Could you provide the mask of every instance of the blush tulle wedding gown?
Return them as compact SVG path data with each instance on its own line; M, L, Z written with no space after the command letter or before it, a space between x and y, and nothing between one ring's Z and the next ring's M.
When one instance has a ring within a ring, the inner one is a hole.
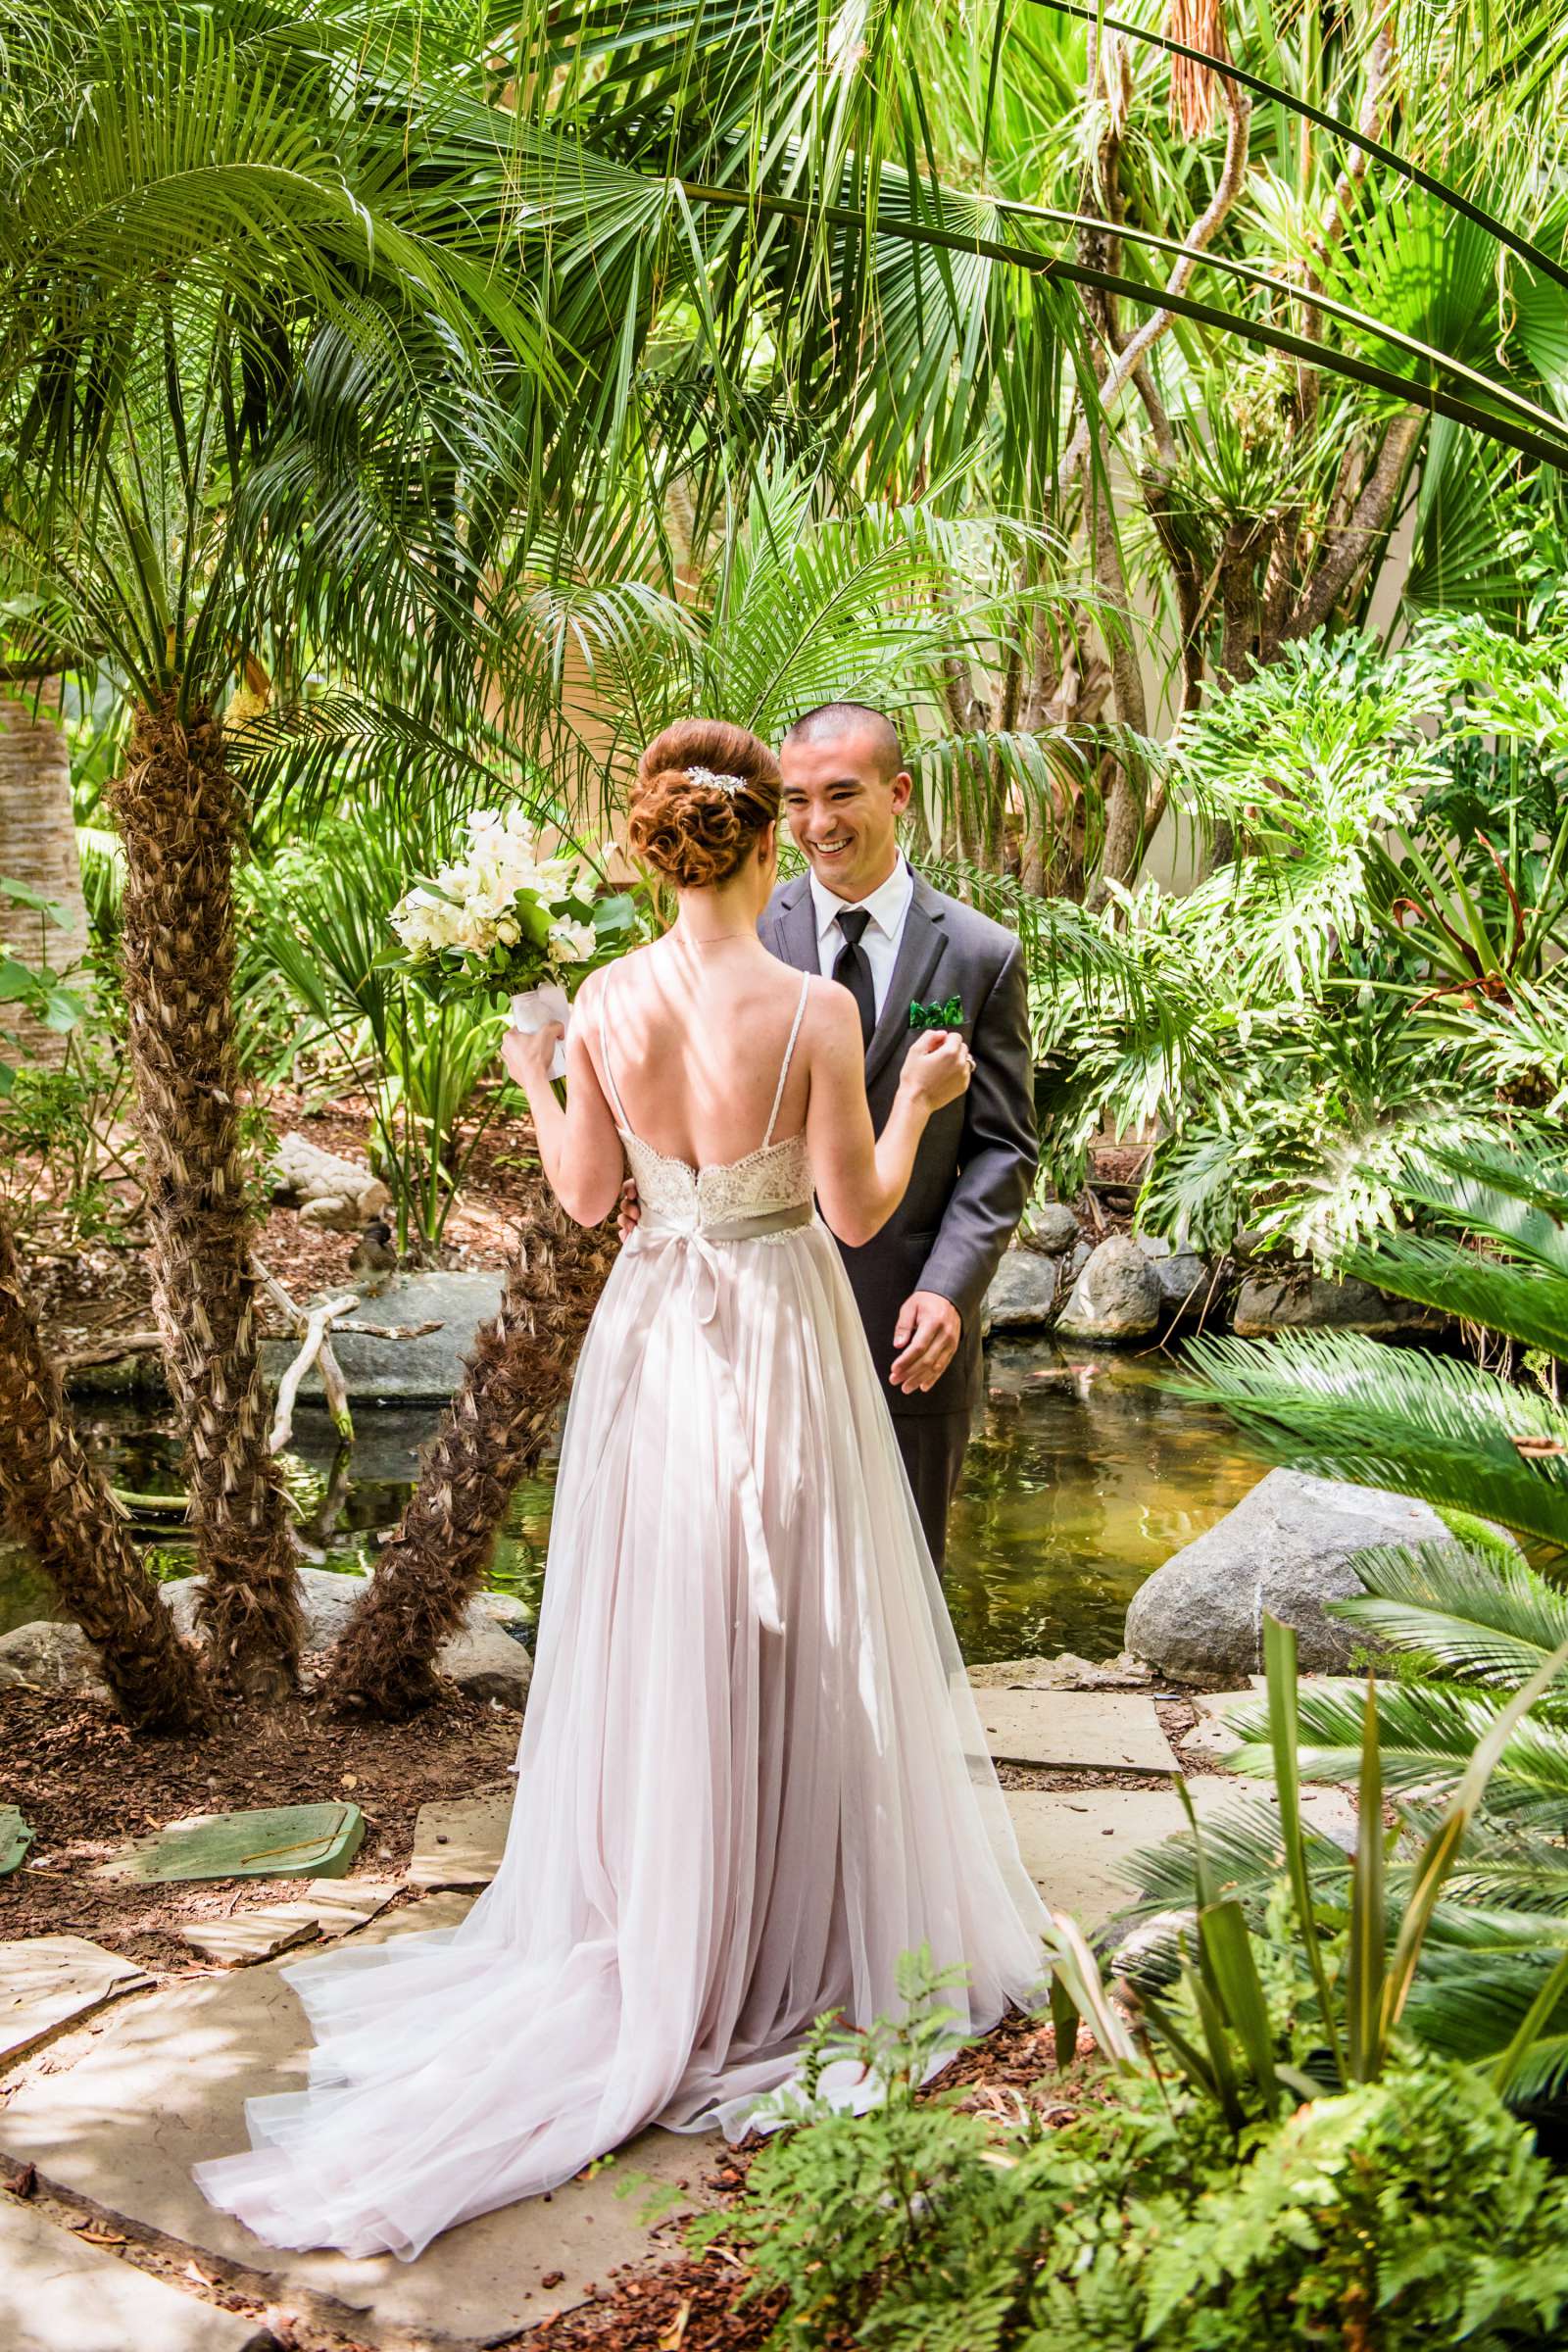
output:
M762 1146L741 1161L698 1170L657 1152L628 1128L606 1050L604 1071L643 1213L595 1312L576 1371L561 1458L535 1668L516 1766L516 1798L501 1871L461 1925L305 1961L286 1970L317 2036L308 2090L248 2103L252 2150L196 2169L204 2193L272 2244L414 2255L454 2223L558 2184L651 2123L743 2134L759 2099L788 2083L804 2031L830 2008L858 2025L898 2011L896 1963L916 1946L968 1971L953 2004L970 2034L1039 1996L1044 1907L1022 1867L835 1241L815 1213L805 1139L772 1140L800 1010ZM862 2081L831 2094L863 2106L876 2089Z

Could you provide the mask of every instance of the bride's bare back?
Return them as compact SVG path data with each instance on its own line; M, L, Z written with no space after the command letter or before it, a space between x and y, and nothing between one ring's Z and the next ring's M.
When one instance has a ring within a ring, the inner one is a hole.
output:
M745 937L697 946L672 934L602 975L586 1041L607 1098L612 1078L631 1129L658 1152L699 1168L730 1164L757 1152L767 1139L770 1114L774 1142L800 1135L806 1125L810 1084L810 1045L801 1036L773 1114L779 1080L802 1008L802 977ZM602 1067L601 1015L612 1069Z

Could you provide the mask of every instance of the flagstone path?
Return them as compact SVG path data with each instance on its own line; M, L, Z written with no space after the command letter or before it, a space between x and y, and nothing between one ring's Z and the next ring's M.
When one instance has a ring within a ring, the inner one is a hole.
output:
M350 1878L188 1933L191 1943L227 1966L163 1986L100 1948L66 1936L0 1947L0 2182L35 2166L45 2210L0 2197L0 2346L29 2352L264 2352L266 2331L75 2235L61 2220L100 2217L110 2247L120 2231L220 2278L384 2352L469 2352L580 2301L615 2268L655 2256L698 2205L722 2142L651 2132L608 2165L544 2199L483 2217L440 2238L417 2263L273 2252L204 2202L189 2178L195 2160L244 2145L243 2100L304 2079L305 2045L297 2000L281 1975L294 1937L350 1934L368 1941L456 1922L500 1864L512 1796L512 1791L420 1808L407 1885L418 1899L386 1911L387 1886ZM1185 1826L1176 1783L1186 1756L1198 1769L1189 1786L1200 1816L1272 1796L1268 1787L1215 1771L1226 1704L1253 1690L1203 1700L1179 1757L1146 1692L1012 1688L996 1675L975 1695L994 1756L1066 1785L1010 1787L1005 1793L1025 1864L1051 1904L1096 1926L1127 1900L1124 1857ZM1343 1841L1354 1813L1342 1791L1311 1790L1306 1803L1318 1825Z

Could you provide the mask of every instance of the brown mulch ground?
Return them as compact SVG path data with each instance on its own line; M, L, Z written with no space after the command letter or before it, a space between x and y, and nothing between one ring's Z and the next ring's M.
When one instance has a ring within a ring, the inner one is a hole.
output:
M298 1880L162 1886L105 1882L91 1873L122 1841L195 1813L352 1797L366 1815L367 1835L351 1876L376 1880L399 1874L408 1861L418 1805L505 1788L517 1742L518 1717L487 1703L455 1698L401 1726L342 1721L306 1699L271 1712L249 1710L224 1721L206 1739L150 1739L134 1737L101 1706L53 1693L7 1690L0 1763L0 1802L16 1804L37 1834L23 1868L0 1884L0 1938L66 1933L85 1936L161 1976L191 1967L194 1953L174 1933L181 1922L223 1917L299 1895Z

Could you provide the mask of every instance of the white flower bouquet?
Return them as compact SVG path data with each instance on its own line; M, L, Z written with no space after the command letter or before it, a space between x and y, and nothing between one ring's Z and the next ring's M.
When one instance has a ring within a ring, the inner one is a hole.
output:
M512 1024L527 1032L569 1017L569 1001L588 972L624 952L642 932L634 900L628 893L604 894L601 875L581 854L541 855L535 825L516 808L504 813L482 808L467 816L466 847L431 877L420 877L394 908L390 920L400 945L383 959L412 970L434 993L445 996L511 997ZM564 1073L564 1055L558 1052L555 1076Z

